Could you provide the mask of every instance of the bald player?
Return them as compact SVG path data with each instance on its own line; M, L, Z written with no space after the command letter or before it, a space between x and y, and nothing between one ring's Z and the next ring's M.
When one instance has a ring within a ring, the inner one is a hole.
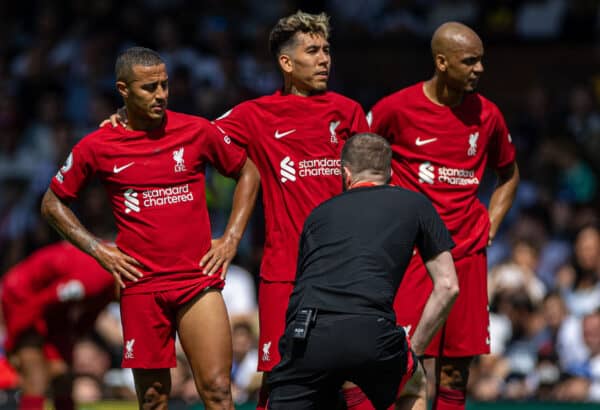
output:
M452 251L458 276L460 293L445 324L423 353L429 368L436 368L428 373L437 388L433 408L437 410L464 409L469 366L474 356L489 353L489 320L486 287L486 246L492 242L504 217L512 204L519 180L514 147L503 116L496 105L474 91L484 70L482 62L484 51L482 41L474 31L461 23L449 22L442 25L435 31L431 43L435 72L432 78L399 91L380 100L368 115L372 131L388 139L393 149L393 184L425 194L432 202L449 230L456 245ZM395 299L397 321L413 334L432 287L421 258L416 251ZM488 209L478 200L477 193L486 165L496 171L497 181Z

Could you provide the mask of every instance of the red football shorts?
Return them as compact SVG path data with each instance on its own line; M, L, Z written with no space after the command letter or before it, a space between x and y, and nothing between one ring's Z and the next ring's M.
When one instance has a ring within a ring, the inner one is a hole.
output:
M176 326L177 328L176 317L178 310L200 295L208 289L223 289L223 281L219 279L209 280L202 276L196 285L183 288L150 293L121 295L120 305L124 344L122 368L158 369L165 368L173 368L177 366L175 348Z
M259 349L258 371L270 371L280 362L280 356L278 348L279 340L283 334L285 329L285 318L290 296L294 286L293 282L271 282L260 279L258 295L259 315Z
M488 297L487 299L487 261L485 249L479 252L454 261L456 268L460 291L445 324L433 338L425 353L430 356L461 357L490 353ZM397 318L397 323L405 327L411 336L415 330L433 286L420 256L416 254L412 259L408 267L394 301L394 308Z

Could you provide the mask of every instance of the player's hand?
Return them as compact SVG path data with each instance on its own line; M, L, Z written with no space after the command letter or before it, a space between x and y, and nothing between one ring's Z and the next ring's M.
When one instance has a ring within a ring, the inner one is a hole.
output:
M112 114L108 119L104 119L100 124L100 127L102 127L109 123L111 124L113 128L117 127L120 123L124 127L126 127L128 121L126 108L123 106L118 109L116 113Z
M491 246L495 237L495 232L491 232L490 230L488 237L488 241L487 245L488 247Z
M94 251L94 256L97 260L107 271L113 275L115 279L122 288L125 288L124 278L130 281L138 281L143 275L137 268L142 266L136 259L124 253L115 246L100 243Z
M203 273L210 276L217 272L220 267L222 268L221 274L221 278L225 280L226 273L229 266L237 251L237 243L232 239L221 237L212 240L211 248L200 261L200 266L203 270Z

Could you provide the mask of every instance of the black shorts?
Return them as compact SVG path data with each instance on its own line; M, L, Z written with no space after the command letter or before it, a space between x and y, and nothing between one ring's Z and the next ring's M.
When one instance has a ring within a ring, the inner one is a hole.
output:
M386 409L393 404L405 383L415 373L417 361L407 340L403 329L385 317L329 313L318 313L314 326L310 329L307 339L301 342L291 337L293 324L288 325L279 346L282 359L269 375L267 381L271 388L268 410L327 410L335 408L339 390L345 381L350 381L358 385L370 400L376 409Z

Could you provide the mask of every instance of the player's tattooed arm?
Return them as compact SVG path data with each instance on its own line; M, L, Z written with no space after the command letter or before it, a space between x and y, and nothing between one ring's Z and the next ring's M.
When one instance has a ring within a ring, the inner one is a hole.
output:
M41 209L42 215L53 228L64 238L83 251L87 253L96 259L100 265L113 275L121 287L125 287L123 278L133 281L137 281L142 275L137 268L141 266L138 261L122 252L115 246L110 245L103 242L86 229L66 203L56 196L52 190L48 188L42 200Z
M498 183L491 197L488 211L490 220L490 228L488 240L488 246L492 244L501 223L505 216L508 212L514 200L520 179L518 167L516 161L496 171Z
M201 259L200 264L205 274L211 275L217 272L220 267L222 267L221 277L224 279L228 268L236 253L238 246L253 210L260 183L260 178L258 170L251 160L247 159L241 170L234 193L232 209L226 229L222 237L213 240L209 252Z

